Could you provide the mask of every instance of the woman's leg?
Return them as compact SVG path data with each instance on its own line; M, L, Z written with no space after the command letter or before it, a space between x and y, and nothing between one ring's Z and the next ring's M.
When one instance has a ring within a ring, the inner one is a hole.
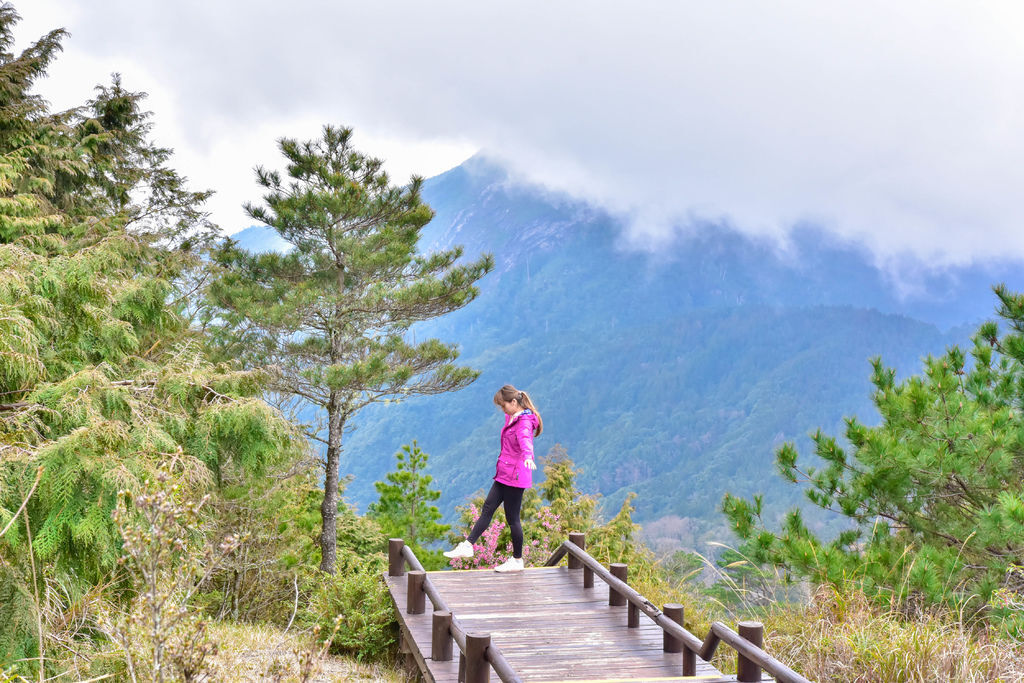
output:
M520 516L522 501L525 489L514 487L505 487L503 500L505 516L509 526L513 547L513 558L522 559L524 536Z
M498 506L502 501L502 488L505 488L501 483L494 482L486 498L478 519L467 539L471 544L475 543L485 530L487 529ZM506 506L506 516L508 509Z

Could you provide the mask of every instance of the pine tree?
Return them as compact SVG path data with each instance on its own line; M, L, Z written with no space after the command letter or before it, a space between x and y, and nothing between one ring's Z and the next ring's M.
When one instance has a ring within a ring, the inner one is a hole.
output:
M381 400L454 391L471 383L479 373L453 364L459 354L455 346L433 339L414 344L406 339L410 326L466 306L478 294L474 283L494 266L491 256L460 266L461 247L425 255L416 253L420 232L434 214L421 198L422 178L415 177L404 187L392 186L380 162L353 149L351 129L326 126L320 139L304 142L283 138L278 145L287 160L287 175L257 168L257 180L267 190L263 206L247 205L250 216L274 228L294 248L287 253L248 254L229 240L215 258L225 272L210 290L222 328L223 353L243 359L249 367L271 367L276 371L274 388L283 395L320 408L327 417L326 439L314 428L308 435L326 446L324 497L322 508L321 570L332 573L335 565L339 467L346 424L361 408Z
M801 466L795 446L786 443L777 453L778 470L789 482L806 484L808 499L817 506L848 517L852 527L830 542L821 541L806 526L798 509L788 513L779 532L771 532L762 518L762 497L749 501L726 495L722 506L736 532L744 541L743 554L816 581L841 585L855 576L866 590L887 602L894 598L905 604L946 602L972 613L998 608L997 590L1013 596L1018 603L1024 590L1019 568L1024 558L1024 428L1020 408L1024 392L1024 297L997 285L998 313L1011 329L1001 335L996 322L984 323L973 338L972 363L958 346L951 347L942 357L927 357L923 374L897 383L894 370L873 359L874 402L883 420L877 427L868 427L855 418L847 418L845 435L851 449L819 431L813 435L816 455L825 463L823 467Z
M540 462L545 479L537 485L538 491L543 498L548 501L551 513L559 519L560 527L566 534L571 531L580 531L595 527L597 523L597 498L592 495L584 495L576 488L576 480L581 473L580 469L576 468L567 451L561 444L555 444Z
M433 478L425 472L429 456L420 449L415 439L411 445L404 445L396 455L396 469L385 476L385 481L376 482L375 487L379 494L379 500L369 506L367 514L380 525L384 533L390 537L401 537L418 553L425 546L442 538L451 526L438 523L442 516L438 508L430 503L440 497L442 491L430 488Z

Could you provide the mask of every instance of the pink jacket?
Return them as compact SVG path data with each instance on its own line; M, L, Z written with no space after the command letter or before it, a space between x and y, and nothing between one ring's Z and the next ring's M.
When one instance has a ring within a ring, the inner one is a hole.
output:
M500 452L496 466L496 473L494 479L500 483L519 488L530 488L532 484L532 471L525 466L525 460L534 455L533 442L534 431L538 424L537 416L531 411L525 410L514 419L505 414L505 424L501 431Z

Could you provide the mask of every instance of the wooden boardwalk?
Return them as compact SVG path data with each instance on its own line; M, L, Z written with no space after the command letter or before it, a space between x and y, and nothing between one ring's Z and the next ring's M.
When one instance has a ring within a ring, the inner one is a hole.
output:
M663 629L649 619L641 618L637 627L627 628L627 606L609 606L609 587L599 580L593 588L583 588L580 571L561 567L530 568L518 573L501 574L488 570L426 572L427 576L466 632L490 633L492 644L498 646L516 673L526 682L541 681L736 681L736 676L725 676L698 657L696 676L682 677L682 653L663 653ZM432 612L429 599L423 614L406 614L408 576L386 576L406 645L428 681L457 683L460 656L457 646L451 661L432 661L431 656Z

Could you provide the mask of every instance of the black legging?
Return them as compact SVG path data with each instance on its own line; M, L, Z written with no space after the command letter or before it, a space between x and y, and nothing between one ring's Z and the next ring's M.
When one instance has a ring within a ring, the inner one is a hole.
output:
M506 518L510 530L513 547L513 558L522 559L523 533L520 517L521 505L525 489L506 485L495 480L487 496L479 517L467 539L470 543L474 543L488 527L499 504L503 503Z

